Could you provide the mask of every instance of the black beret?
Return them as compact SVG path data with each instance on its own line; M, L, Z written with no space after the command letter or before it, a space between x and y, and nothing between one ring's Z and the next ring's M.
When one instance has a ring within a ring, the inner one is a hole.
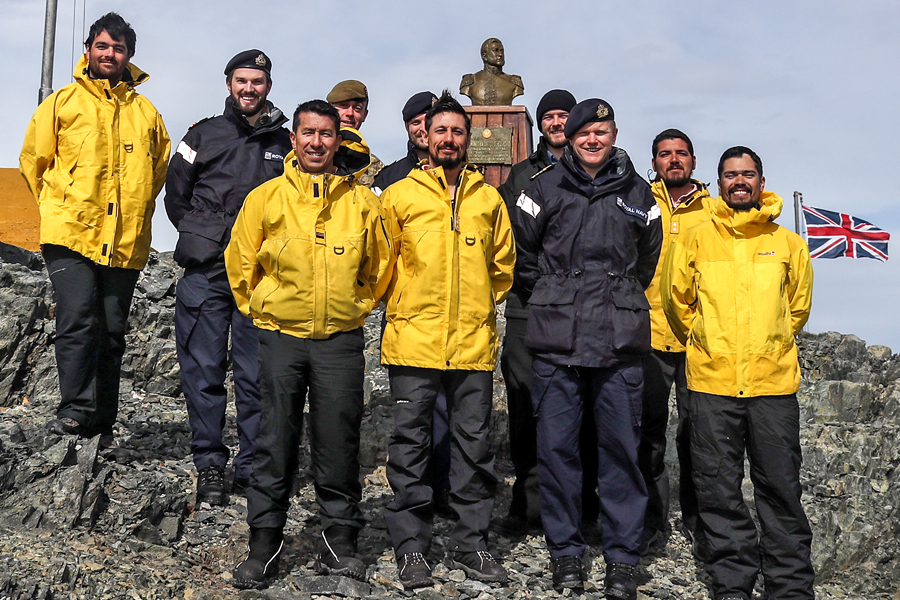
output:
M425 112L437 101L436 95L429 91L424 91L416 94L409 98L402 110L402 117L404 122L408 122L416 116Z
M249 68L261 70L271 77L271 61L265 53L257 49L251 49L239 53L232 58L226 66L224 72L226 76L230 76L235 69L242 68Z
M584 100L575 105L569 113L565 128L565 134L567 138L571 139L574 134L586 124L592 122L598 122L614 120L614 112L612 107L604 100L596 98Z
M537 107L536 115L538 124L540 123L545 113L551 110L563 110L569 113L576 104L576 99L571 93L565 90L557 89L546 92L541 99Z

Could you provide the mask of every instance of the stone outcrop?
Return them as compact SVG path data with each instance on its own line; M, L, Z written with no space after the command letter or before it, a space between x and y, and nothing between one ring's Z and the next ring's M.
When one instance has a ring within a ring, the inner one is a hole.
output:
M53 416L59 392L54 353L54 296L39 255L0 243L0 533L0 598L233 598L239 595L228 586L229 570L246 550L245 500L238 498L225 508L195 505L189 429L181 390L173 327L174 296L178 270L169 253L154 254L138 283L130 320L116 433L122 448L105 456L98 453L97 441L47 434L42 425ZM900 578L900 396L900 358L884 347L866 345L855 336L829 333L799 336L804 379L800 391L804 501L814 532L814 562L819 576L818 597L893 598ZM399 595L389 542L380 514L390 497L383 469L392 424L388 380L379 362L380 312L366 321L366 402L361 459L365 481L364 509L370 522L359 544L371 567L367 584L311 575L319 527L309 473L309 452L301 448L301 472L288 523L289 544L279 579L268 591L241 594L241 598L388 597ZM498 588L467 580L463 574L438 567L436 589L419 593L428 597L509 598L555 596L549 584L546 548L541 538L530 536L521 542L497 538L491 541L511 573L510 587ZM708 598L704 576L681 535L673 533L665 551L642 562L640 591L648 598ZM504 387L496 376L493 438L501 474L510 477ZM433 559L440 559L445 534L453 524L439 519ZM602 567L592 571L586 596L602 593ZM229 410L226 442L236 447L234 413ZM509 488L504 485L495 511L501 515L508 500ZM670 452L671 472L677 476L674 452ZM752 501L752 485L745 485L748 501Z

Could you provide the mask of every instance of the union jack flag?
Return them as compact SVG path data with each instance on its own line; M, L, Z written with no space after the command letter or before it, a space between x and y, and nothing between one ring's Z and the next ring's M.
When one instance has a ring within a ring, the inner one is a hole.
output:
M888 244L891 234L862 219L847 214L801 205L807 230L807 239L811 258L836 258L840 257L857 258L871 258L882 261L888 261Z

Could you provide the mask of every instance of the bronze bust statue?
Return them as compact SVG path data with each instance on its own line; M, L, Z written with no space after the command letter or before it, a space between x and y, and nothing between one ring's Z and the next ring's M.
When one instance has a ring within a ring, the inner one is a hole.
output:
M504 50L501 40L495 38L489 38L481 46L481 56L485 67L476 73L464 75L460 86L460 93L470 98L473 106L492 105L511 105L513 98L524 94L524 86L520 76L507 74L501 70L505 63Z

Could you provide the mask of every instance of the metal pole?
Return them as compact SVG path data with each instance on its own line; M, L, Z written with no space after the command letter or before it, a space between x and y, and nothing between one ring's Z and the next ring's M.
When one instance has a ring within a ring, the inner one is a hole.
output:
M796 191L794 193L795 224L795 233L802 236L800 224L801 220L802 192Z
M41 86L39 92L39 103L43 102L52 92L52 84L56 26L57 16L57 0L46 0L46 9L43 48L41 82Z

